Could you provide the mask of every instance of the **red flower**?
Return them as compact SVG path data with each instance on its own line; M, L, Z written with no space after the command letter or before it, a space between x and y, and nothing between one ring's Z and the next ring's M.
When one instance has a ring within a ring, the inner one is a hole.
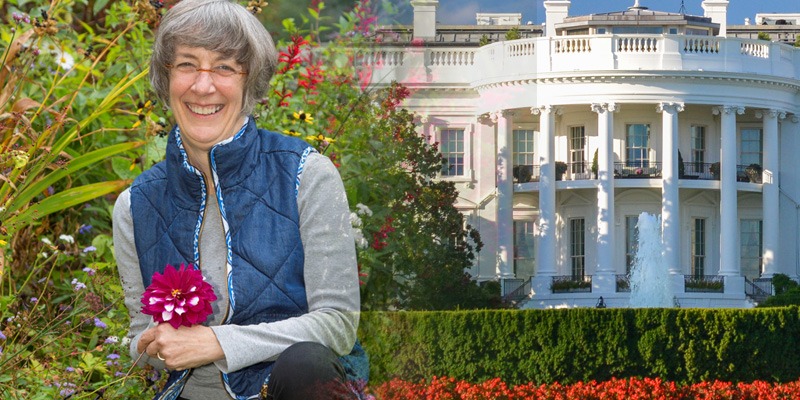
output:
M168 322L176 329L182 325L187 327L204 322L212 312L211 302L217 299L210 284L204 281L202 274L199 270L181 265L177 271L172 265L166 265L163 275L157 272L153 275L151 284L146 288L141 300L144 305L142 312L148 315L152 315L155 321L159 323Z

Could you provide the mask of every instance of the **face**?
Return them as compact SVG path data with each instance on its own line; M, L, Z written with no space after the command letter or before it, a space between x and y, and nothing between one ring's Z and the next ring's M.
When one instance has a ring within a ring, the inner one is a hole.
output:
M236 73L226 77L207 70L227 70L243 72L243 67L232 59L223 58L219 53L196 47L178 46L173 66L170 70L169 103L181 131L182 140L191 161L201 164L207 164L207 154L212 146L233 136L245 122L241 115L245 75ZM205 71L198 71L194 68L200 68Z

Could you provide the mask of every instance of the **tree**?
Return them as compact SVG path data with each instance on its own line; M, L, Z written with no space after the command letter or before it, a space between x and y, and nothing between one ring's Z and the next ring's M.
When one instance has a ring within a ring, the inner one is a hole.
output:
M321 44L320 36L326 20L319 10L311 10L311 18L298 26L294 20L283 20L283 26L291 38L279 42L280 61L270 94L256 114L262 126L307 140L338 166L350 201L354 231L359 244L358 259L362 277L362 308L444 309L486 307L498 304L499 290L479 287L466 272L482 244L476 230L464 226L464 217L454 206L458 194L452 183L436 179L444 163L438 148L417 133L413 114L399 107L410 91L395 83L378 91L367 85L370 69L360 67L361 42L372 34L375 20L367 1L362 1L338 23L338 34L326 34L331 40Z

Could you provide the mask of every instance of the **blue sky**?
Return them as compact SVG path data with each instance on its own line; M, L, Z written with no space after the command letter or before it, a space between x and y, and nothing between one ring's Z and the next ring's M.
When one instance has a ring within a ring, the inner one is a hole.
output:
M544 13L543 0L439 0L438 21L443 24L475 24L475 12L523 12L523 23L529 21L540 25L544 20ZM800 0L730 0L728 11L728 24L743 24L746 17L754 21L756 13L800 13ZM633 5L635 0L571 0L570 15L582 15L624 10ZM681 0L640 0L640 5L657 11L676 12L680 10ZM684 0L687 15L703 15L702 0ZM410 23L410 6L403 6L400 11L405 11L398 16L401 23Z

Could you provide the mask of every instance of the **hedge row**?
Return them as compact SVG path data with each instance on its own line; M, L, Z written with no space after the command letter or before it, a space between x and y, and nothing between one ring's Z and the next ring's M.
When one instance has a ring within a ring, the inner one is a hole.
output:
M630 377L655 377L684 384L715 380L746 382L757 380L788 382L800 377L800 308L794 307L746 310L732 309L604 309L524 310L494 310L439 312L372 312L363 314L359 336L371 359L371 386L396 378L410 381L445 376L477 383L498 377L509 384L596 381Z

